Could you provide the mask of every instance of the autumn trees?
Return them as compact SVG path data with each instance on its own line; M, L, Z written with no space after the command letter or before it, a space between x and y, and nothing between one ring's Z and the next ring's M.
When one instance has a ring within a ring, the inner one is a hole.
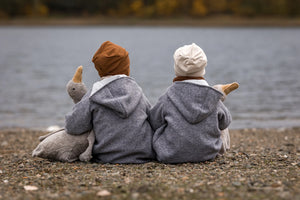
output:
M195 17L198 18L216 15L231 15L244 17L263 16L289 17L300 16L300 0L88 0L90 1L82 0L0 0L0 17L31 16L51 16L55 15L66 16L93 16L126 17L149 18L191 17Z

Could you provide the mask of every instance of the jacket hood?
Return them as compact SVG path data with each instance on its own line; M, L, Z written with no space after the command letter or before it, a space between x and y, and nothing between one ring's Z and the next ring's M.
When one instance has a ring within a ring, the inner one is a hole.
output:
M133 79L124 75L122 76L113 76L103 80L103 81L96 82L93 86L93 88L90 96L90 100L95 103L103 106L112 110L118 114L122 118L127 118L135 110L141 99L142 95L141 88L137 85Z
M171 102L188 122L192 124L198 123L209 116L216 108L222 96L222 93L216 90L211 87L187 82L175 82L172 87L168 90L167 95Z

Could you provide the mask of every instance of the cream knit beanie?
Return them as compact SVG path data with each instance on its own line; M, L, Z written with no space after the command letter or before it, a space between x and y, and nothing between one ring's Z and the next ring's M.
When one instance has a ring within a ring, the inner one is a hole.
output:
M205 72L205 68L207 64L207 58L204 52L200 47L193 43L190 45L186 45L177 49L174 54L174 68L176 76L196 77L200 77L204 76Z

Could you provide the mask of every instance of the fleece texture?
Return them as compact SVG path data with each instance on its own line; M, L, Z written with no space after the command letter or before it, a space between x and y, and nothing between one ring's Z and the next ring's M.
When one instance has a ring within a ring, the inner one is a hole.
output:
M155 158L152 146L152 142L153 132L148 121L148 114L151 107L147 99L144 95L141 88L136 83L133 78L123 75L112 76L94 84L93 89L88 92L79 103L75 105L72 112L66 116L66 131L71 134L80 134L93 129L96 137L93 149L93 157L97 162L104 163L144 163L152 160ZM101 81L105 81L104 85Z
M228 110L220 100L223 95L222 93L206 85L200 85L196 84L191 81L185 81L181 82L176 82L171 85L163 96L161 96L156 105L151 109L149 117L151 125L155 131L153 138L153 147L157 155L158 162L170 163L199 162L214 159L220 150L222 145L221 135L221 131L228 127L231 121L231 116Z

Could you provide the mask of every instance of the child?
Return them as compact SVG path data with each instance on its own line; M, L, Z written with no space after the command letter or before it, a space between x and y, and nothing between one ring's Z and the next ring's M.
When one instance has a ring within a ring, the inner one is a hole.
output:
M93 84L92 89L83 97L81 101L74 106L72 113L66 115L66 131L70 134L78 135L93 129L95 133L95 142L93 148L93 160L102 163L144 163L153 160L155 156L152 147L152 142L153 132L147 118L151 106L138 85L133 78L129 77L130 67L129 69L130 62L128 52L123 48L111 42L107 41L102 44L95 54L92 60L101 78L101 80Z
M153 148L157 155L158 161L168 163L198 162L214 159L220 150L222 145L222 141L220 137L222 130L228 127L231 121L231 115L227 109L221 101L223 94L209 86L203 77L205 73L205 68L207 64L207 59L205 54L200 47L194 44L184 46L176 50L174 54L174 59L175 63L174 67L176 76L173 81L174 82L168 89L165 94L161 96L156 105L151 109L149 117L152 127L155 131L153 138Z

